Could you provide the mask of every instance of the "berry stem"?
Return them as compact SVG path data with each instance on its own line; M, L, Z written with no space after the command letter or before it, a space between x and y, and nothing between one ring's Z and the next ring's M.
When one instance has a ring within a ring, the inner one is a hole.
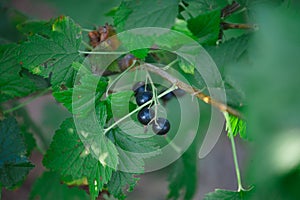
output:
M46 88L46 89L41 91L41 92L34 96L33 96L27 100L14 107L7 110L3 111L3 114L6 114L12 112L21 108L25 106L37 98L44 95L45 94L52 89L50 88Z
M153 95L154 105L154 112L155 110L154 118L151 120L154 120L154 123L156 123L156 119L158 111L157 108L158 106L156 105L159 105L157 93L157 90L150 75L148 71L146 69L146 83L149 78L149 81L151 85Z
M163 70L167 70L168 69L179 61L180 60L176 59L174 60L167 65L168 66L163 67Z
M228 113L227 112L223 112L226 122L227 132L228 130L230 140L231 142L232 150L233 154L233 158L236 172L238 188L238 192L242 190L244 190L242 184L240 172L239 167L237 156L236 148L235 144L234 137L232 129L230 122L230 118Z
M150 104L154 101L153 98L151 100L140 106L126 115L115 122L110 126L108 128L104 129L104 135L117 125L124 120L140 110L146 106ZM163 93L158 96L158 98L160 98L168 93L173 91L174 90L178 88L174 85L171 87Z

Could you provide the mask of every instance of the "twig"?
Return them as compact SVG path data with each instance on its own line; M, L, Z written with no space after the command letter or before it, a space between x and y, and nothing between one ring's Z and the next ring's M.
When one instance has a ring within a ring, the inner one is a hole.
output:
M253 30L257 29L257 26L256 25L246 24L238 24L223 22L221 22L221 28L222 30L235 29L242 29Z
M38 93L34 96L31 97L18 105L14 107L4 111L2 112L5 114L12 112L21 108L24 106L25 106L31 102L32 101L39 97L44 95L51 90L51 88L47 88L43 90Z
M238 111L231 107L217 100L213 99L209 96L205 94L200 90L185 83L170 75L170 74L163 70L151 64L147 63L143 64L145 65L146 69L160 76L174 85L188 93L195 96L203 101L208 104L210 104L218 109L223 112L227 112L237 117L242 119L244 118L242 114Z
M232 4L228 5L221 10L221 17L222 19L227 17L234 13L235 12L239 9L240 9L240 4L234 1L233 0Z

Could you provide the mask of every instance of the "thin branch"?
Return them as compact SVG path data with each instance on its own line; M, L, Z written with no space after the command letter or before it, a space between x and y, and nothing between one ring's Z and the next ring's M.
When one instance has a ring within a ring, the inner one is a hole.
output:
M257 25L245 24L237 24L233 23L221 22L221 28L222 30L235 29L242 29L251 30L255 30L257 29Z
M4 111L2 112L5 114L12 112L21 108L24 106L25 106L36 99L37 98L44 95L50 91L52 89L50 88L46 88L35 95L26 100L18 105L14 107Z
M160 76L174 85L188 93L195 96L203 101L208 104L210 104L218 109L223 112L227 112L237 117L242 119L244 118L242 114L238 111L231 107L217 100L213 99L209 96L205 94L200 90L185 83L170 75L170 74L163 70L151 64L147 63L143 64L145 65L146 69Z

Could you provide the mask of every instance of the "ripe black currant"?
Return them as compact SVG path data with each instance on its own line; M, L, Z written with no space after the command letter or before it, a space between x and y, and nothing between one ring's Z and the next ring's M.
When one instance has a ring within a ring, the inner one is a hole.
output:
M137 96L137 94L147 91L151 91L151 88L148 84L146 85L145 86L145 82L141 81L139 82L137 82L132 88L133 92L134 90L134 95Z
M168 93L165 95L161 97L162 101L165 103L170 100L174 97L177 97L175 98L183 96L185 93L186 92L180 89L177 89L173 91ZM166 91L166 89L162 91L159 93L161 94Z
M160 135L165 135L170 129L170 124L168 120L163 118L157 118L155 122L152 123L152 129L155 134Z
M155 114L154 110L150 108L144 107L146 108L144 108L138 112L137 118L140 123L144 125L148 125L153 118L154 118Z
M150 100L151 100L153 96L152 92L148 91L143 91L145 92L138 93L136 97L136 101L137 105L139 105L140 106L144 104Z
M174 97L174 93L172 92L170 92L161 97L161 99L165 102L169 101L170 100ZM160 94L166 91L167 90L163 90Z

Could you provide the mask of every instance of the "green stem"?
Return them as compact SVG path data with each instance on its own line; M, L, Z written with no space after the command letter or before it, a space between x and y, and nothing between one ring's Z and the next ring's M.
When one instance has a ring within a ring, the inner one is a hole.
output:
M42 91L36 95L30 98L22 103L21 103L18 105L14 107L4 111L3 113L6 114L12 112L21 108L25 106L29 103L36 99L37 98L44 95L46 93L52 89L50 88L46 88L46 89Z
M88 54L103 55L111 55L113 54L120 55L128 53L129 52L118 52L114 51L116 52L110 51L105 51L101 52L93 51L95 52L91 51L79 51L81 50L77 51L82 54Z
M93 30L84 28L80 29L85 32L91 32L95 30Z
M162 70L167 70L168 69L179 61L177 57L175 60L174 60L166 66L162 68L164 69Z
M192 14L190 13L188 9L181 0L179 3L179 5L183 7L183 8L187 13L190 17L191 18L193 18Z
M82 39L82 43L87 49L92 51L93 49L91 46L84 41Z
M117 125L124 120L140 110L146 106L150 104L154 101L152 97L152 100L151 100L140 106L134 110L118 120L110 126L108 128L104 129L104 135ZM158 96L158 98L160 98L165 95L174 90L178 88L174 85L167 90Z
M180 154L182 150L181 149L181 148L177 146L177 145L173 143L171 139L167 136L165 138L168 143L169 144L170 144L175 151Z
M238 187L238 191L244 190L242 184L240 172L239 167L237 156L236 148L235 144L234 137L232 129L230 122L230 118L228 113L227 112L223 112L226 121L226 125L229 135L229 136L231 143L233 155L233 158L236 172Z

